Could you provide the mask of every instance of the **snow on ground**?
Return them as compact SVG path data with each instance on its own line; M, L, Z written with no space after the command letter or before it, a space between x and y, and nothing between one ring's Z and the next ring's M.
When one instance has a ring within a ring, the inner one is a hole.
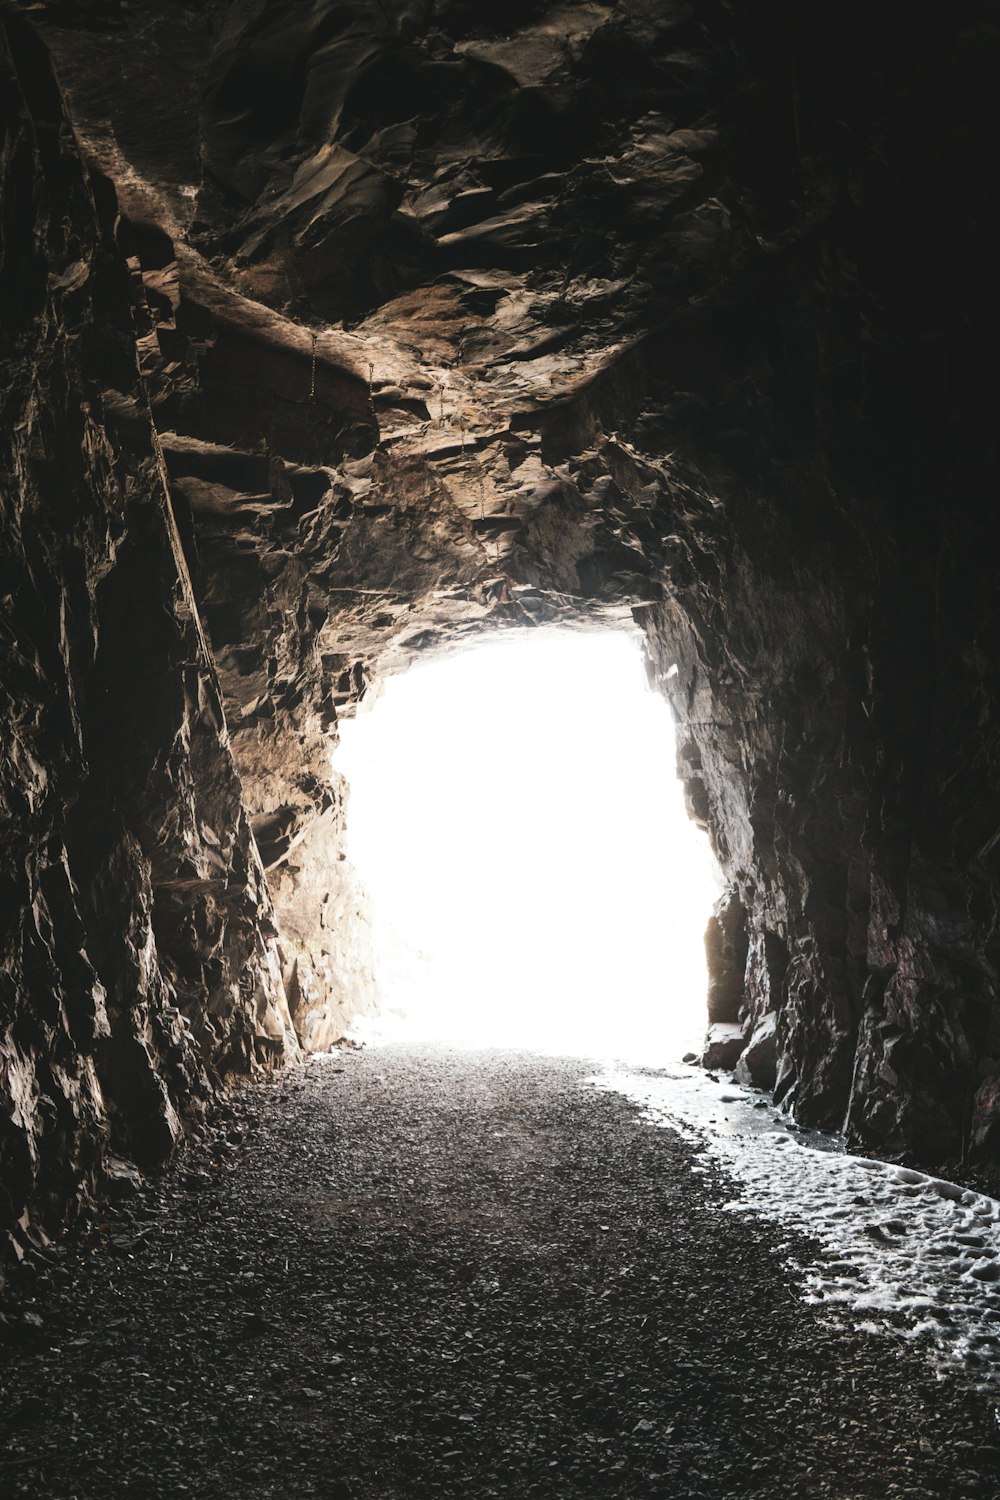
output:
M960 1367L995 1398L1000 1398L1000 1201L914 1170L850 1155L838 1138L800 1128L758 1094L696 1068L677 1064L652 1071L611 1063L589 1083L624 1095L640 1105L653 1123L677 1128L736 1178L744 1192L726 1207L785 1223L817 1240L821 1249L806 1271L806 1300L829 1307L834 1320L848 1319L858 1328L924 1342L942 1375Z
M622 1026L569 1039L557 1025L550 1037L537 1017L534 1031L521 1042L536 1052L583 1057L600 1070L587 1080L590 1085L625 1096L641 1107L652 1123L675 1128L738 1181L743 1191L726 1208L781 1223L810 1237L819 1246L814 1260L803 1265L806 1301L828 1308L832 1322L847 1322L864 1331L902 1337L925 1346L940 1374L961 1369L1000 1404L1000 1201L911 1169L850 1155L839 1137L799 1127L761 1094L696 1067L674 1062L655 1067L641 1064L677 1056L693 1042L671 1033L628 1036L628 1012L618 1013ZM416 1017L383 1016L359 1029L359 1038L370 1045L440 1039L426 1014ZM450 1031L448 1045L498 1045L499 1037L464 1038Z

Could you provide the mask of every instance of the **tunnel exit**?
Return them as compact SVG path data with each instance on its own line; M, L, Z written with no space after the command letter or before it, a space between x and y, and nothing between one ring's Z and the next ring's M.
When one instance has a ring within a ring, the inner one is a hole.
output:
M669 1060L698 1045L705 1030L704 928L720 884L706 837L688 818L676 772L672 721L665 701L648 688L638 639L622 632L553 630L513 633L428 662L390 680L342 728L335 764L349 780L348 853L372 896L382 1009L374 1034L599 1056L613 1055L650 1063Z

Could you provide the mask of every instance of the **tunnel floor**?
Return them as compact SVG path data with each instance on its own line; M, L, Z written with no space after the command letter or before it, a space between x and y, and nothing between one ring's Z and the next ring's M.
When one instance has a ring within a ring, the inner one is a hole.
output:
M799 1299L790 1236L724 1209L734 1185L675 1131L653 1128L625 1098L585 1086L586 1064L524 1055L387 1048L319 1060L231 1097L223 1133L105 1211L83 1240L52 1256L45 1271L18 1275L6 1294L0 1353L0 1489L8 1496L371 1497L709 1497L714 1500L760 1497L997 1497L997 1423L987 1403L957 1382L939 1382L918 1350L831 1326Z

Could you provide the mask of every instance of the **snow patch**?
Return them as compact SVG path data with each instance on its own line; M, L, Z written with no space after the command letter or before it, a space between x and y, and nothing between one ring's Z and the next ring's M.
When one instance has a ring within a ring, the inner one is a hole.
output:
M904 1167L849 1155L841 1139L798 1127L759 1094L695 1068L678 1065L656 1070L634 1070L612 1065L587 1082L633 1099L652 1123L677 1129L686 1139L697 1142L743 1186L743 1195L725 1207L796 1227L820 1244L815 1260L805 1264L805 1300L830 1309L831 1317L871 1332L904 1337L924 1344L941 1374L961 1368L994 1396L1000 1396L1000 1202L945 1180Z

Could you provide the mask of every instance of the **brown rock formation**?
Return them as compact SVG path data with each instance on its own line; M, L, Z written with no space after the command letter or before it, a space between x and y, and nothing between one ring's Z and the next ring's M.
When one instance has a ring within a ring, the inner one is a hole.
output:
M0 802L5 857L0 922L3 1003L0 1036L0 1221L17 1246L57 1226L95 1178L106 1145L146 1165L169 1154L187 1122L195 1123L225 1071L280 1060L296 1050L276 956L272 909L229 749L217 679L205 644L167 493L162 458L137 370L126 268L104 225L114 206L106 182L91 189L64 118L46 55L34 34L10 18L3 35L5 228L0 283L5 335L3 371L3 738Z
M680 725L680 764L692 814L709 827L734 893L712 931L712 1021L741 1025L743 1070L809 1121L848 1128L854 1141L928 1161L996 1160L1000 1050L996 928L1000 815L991 394L980 368L996 245L995 207L984 194L998 33L988 6L897 26L859 6L717 5L645 0L564 5L234 0L196 7L63 1L33 6L68 99L131 274L139 354L187 560L219 678L234 759L274 899L285 982L303 1043L329 1041L352 1005L372 1002L362 896L339 857L344 795L329 767L337 720L376 677L483 630L635 620ZM113 687L142 727L149 771L100 770L103 784L135 785L148 825L187 838L167 748L180 742L171 671L122 658ZM77 452L68 392L94 380L81 354L70 373L44 381L60 440ZM127 329L101 306L85 358L126 361ZM236 790L207 820L227 855L243 824ZM171 896L169 942L194 941L192 909ZM115 651L157 655L139 628L117 625ZM135 543L149 608L159 595L145 539ZM55 572L50 611L71 587L68 562ZM150 442L146 415L127 424L130 445ZM80 257L75 244L51 260L58 278ZM36 808L24 825L47 843L51 827ZM107 276L123 274L105 237ZM213 752L226 764L220 714Z

